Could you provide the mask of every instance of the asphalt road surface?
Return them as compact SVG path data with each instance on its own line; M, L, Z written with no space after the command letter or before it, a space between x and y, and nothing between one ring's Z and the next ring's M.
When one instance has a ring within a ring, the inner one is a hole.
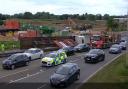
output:
M2 69L2 65L1 67L0 65L0 80L1 85L0 86L5 88L1 88L4 89L35 89L54 89L50 86L49 81L50 76L54 73L54 72L60 65L53 67L41 67L41 61L40 59L33 61L28 66L17 68L14 70L6 70ZM110 54L108 53L108 49L103 50L105 51L106 56L105 61L94 64L91 64L85 63L83 58L86 53L87 52L80 53L76 53L75 55L68 57L68 62L78 63L77 64L79 65L81 72L80 80L77 81L70 85L67 89L74 89L78 87L80 85L86 80L94 73L99 69L116 57L121 54ZM5 58L1 58L0 63L0 64L1 65L3 59ZM122 53L126 52L127 51L123 51Z
M31 62L28 66L17 68L14 70L6 70L2 69L2 61L6 58L0 58L0 88L3 89L54 89L50 86L49 81L50 76L54 73L54 72L60 65L53 67L41 67L41 59L38 59ZM109 63L115 58L127 51L127 50L122 52L121 54L109 54L108 49L103 50L105 51L106 56L104 61L94 64L85 63L84 60L84 56L86 53L87 52L80 53L76 53L75 55L68 57L68 62L78 63L77 64L79 65L80 69L80 80L77 81L72 84L68 87L65 89L75 89L83 83L89 78L98 70L100 69L105 65Z

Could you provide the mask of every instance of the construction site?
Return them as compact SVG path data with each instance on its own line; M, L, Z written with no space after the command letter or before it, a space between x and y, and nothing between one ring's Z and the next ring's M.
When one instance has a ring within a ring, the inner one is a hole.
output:
M115 42L120 38L119 34L121 33L117 32L112 32L107 26L107 22L104 20L98 20L94 21L82 20L67 18L69 19L63 20L50 20L44 21L36 20L38 21L30 20L11 19L9 19L4 21L4 23L0 28L0 38L1 44L5 44L6 46L8 50L8 44L7 46L6 43L9 44L10 49L11 48L15 48L26 49L32 47L38 47L43 49L46 48L50 48L50 50L55 49L61 48L65 46L76 46L77 44L86 43L92 46L94 46L98 48L106 48L106 46L109 47L110 45L111 44ZM93 38L97 38L98 39L93 39ZM107 44L108 42L109 44L109 45ZM9 43L7 43L8 41Z

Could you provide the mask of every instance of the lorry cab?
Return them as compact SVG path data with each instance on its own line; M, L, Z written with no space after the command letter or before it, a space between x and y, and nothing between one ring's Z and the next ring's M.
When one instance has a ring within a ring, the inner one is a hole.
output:
M111 41L111 36L107 35L92 35L90 38L90 44L92 48L106 48L110 47L111 43L112 39Z

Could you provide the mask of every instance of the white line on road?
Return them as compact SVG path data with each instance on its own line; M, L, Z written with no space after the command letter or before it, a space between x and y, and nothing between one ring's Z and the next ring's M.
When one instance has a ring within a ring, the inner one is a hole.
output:
M119 57L125 53L123 53L119 55L114 58L102 66L96 71L92 74L86 79L82 82L85 83L92 77L101 70L112 62ZM81 83L79 86L74 89L77 89L83 85Z
M9 83L9 84L12 83L25 79L39 74L40 73L42 72L37 72L37 73L24 77L20 78L16 80L11 80ZM28 75L28 74L27 73L27 75Z
M72 62L76 62L83 59L80 58L78 59L76 59L72 61L68 61L70 62L74 63Z
M40 89L46 86L46 84L43 85L36 89Z
M10 76L23 72L28 71L28 69L24 69L26 70L19 71L11 74L9 74L5 76L1 76L0 79L6 77Z

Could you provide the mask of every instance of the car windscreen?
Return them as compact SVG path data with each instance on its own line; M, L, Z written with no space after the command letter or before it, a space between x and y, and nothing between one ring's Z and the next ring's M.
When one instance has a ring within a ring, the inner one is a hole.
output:
M55 54L47 54L45 57L55 58L57 55Z
M101 40L101 37L99 36L93 36L92 35L91 40L97 41Z
M63 66L59 68L55 73L59 74L66 75L69 73L70 69L67 67Z
M69 50L70 48L69 47L65 47L65 48L62 49L64 50Z
M119 45L114 45L110 48L119 48Z
M97 54L99 52L96 50L91 50L90 49L89 54Z
M21 58L21 55L13 55L9 57L8 60L16 60Z
M121 42L120 45L126 45L126 43L125 42Z
M75 47L76 48L80 48L84 46L83 44L80 44Z
M26 50L25 53L35 53L35 50Z

